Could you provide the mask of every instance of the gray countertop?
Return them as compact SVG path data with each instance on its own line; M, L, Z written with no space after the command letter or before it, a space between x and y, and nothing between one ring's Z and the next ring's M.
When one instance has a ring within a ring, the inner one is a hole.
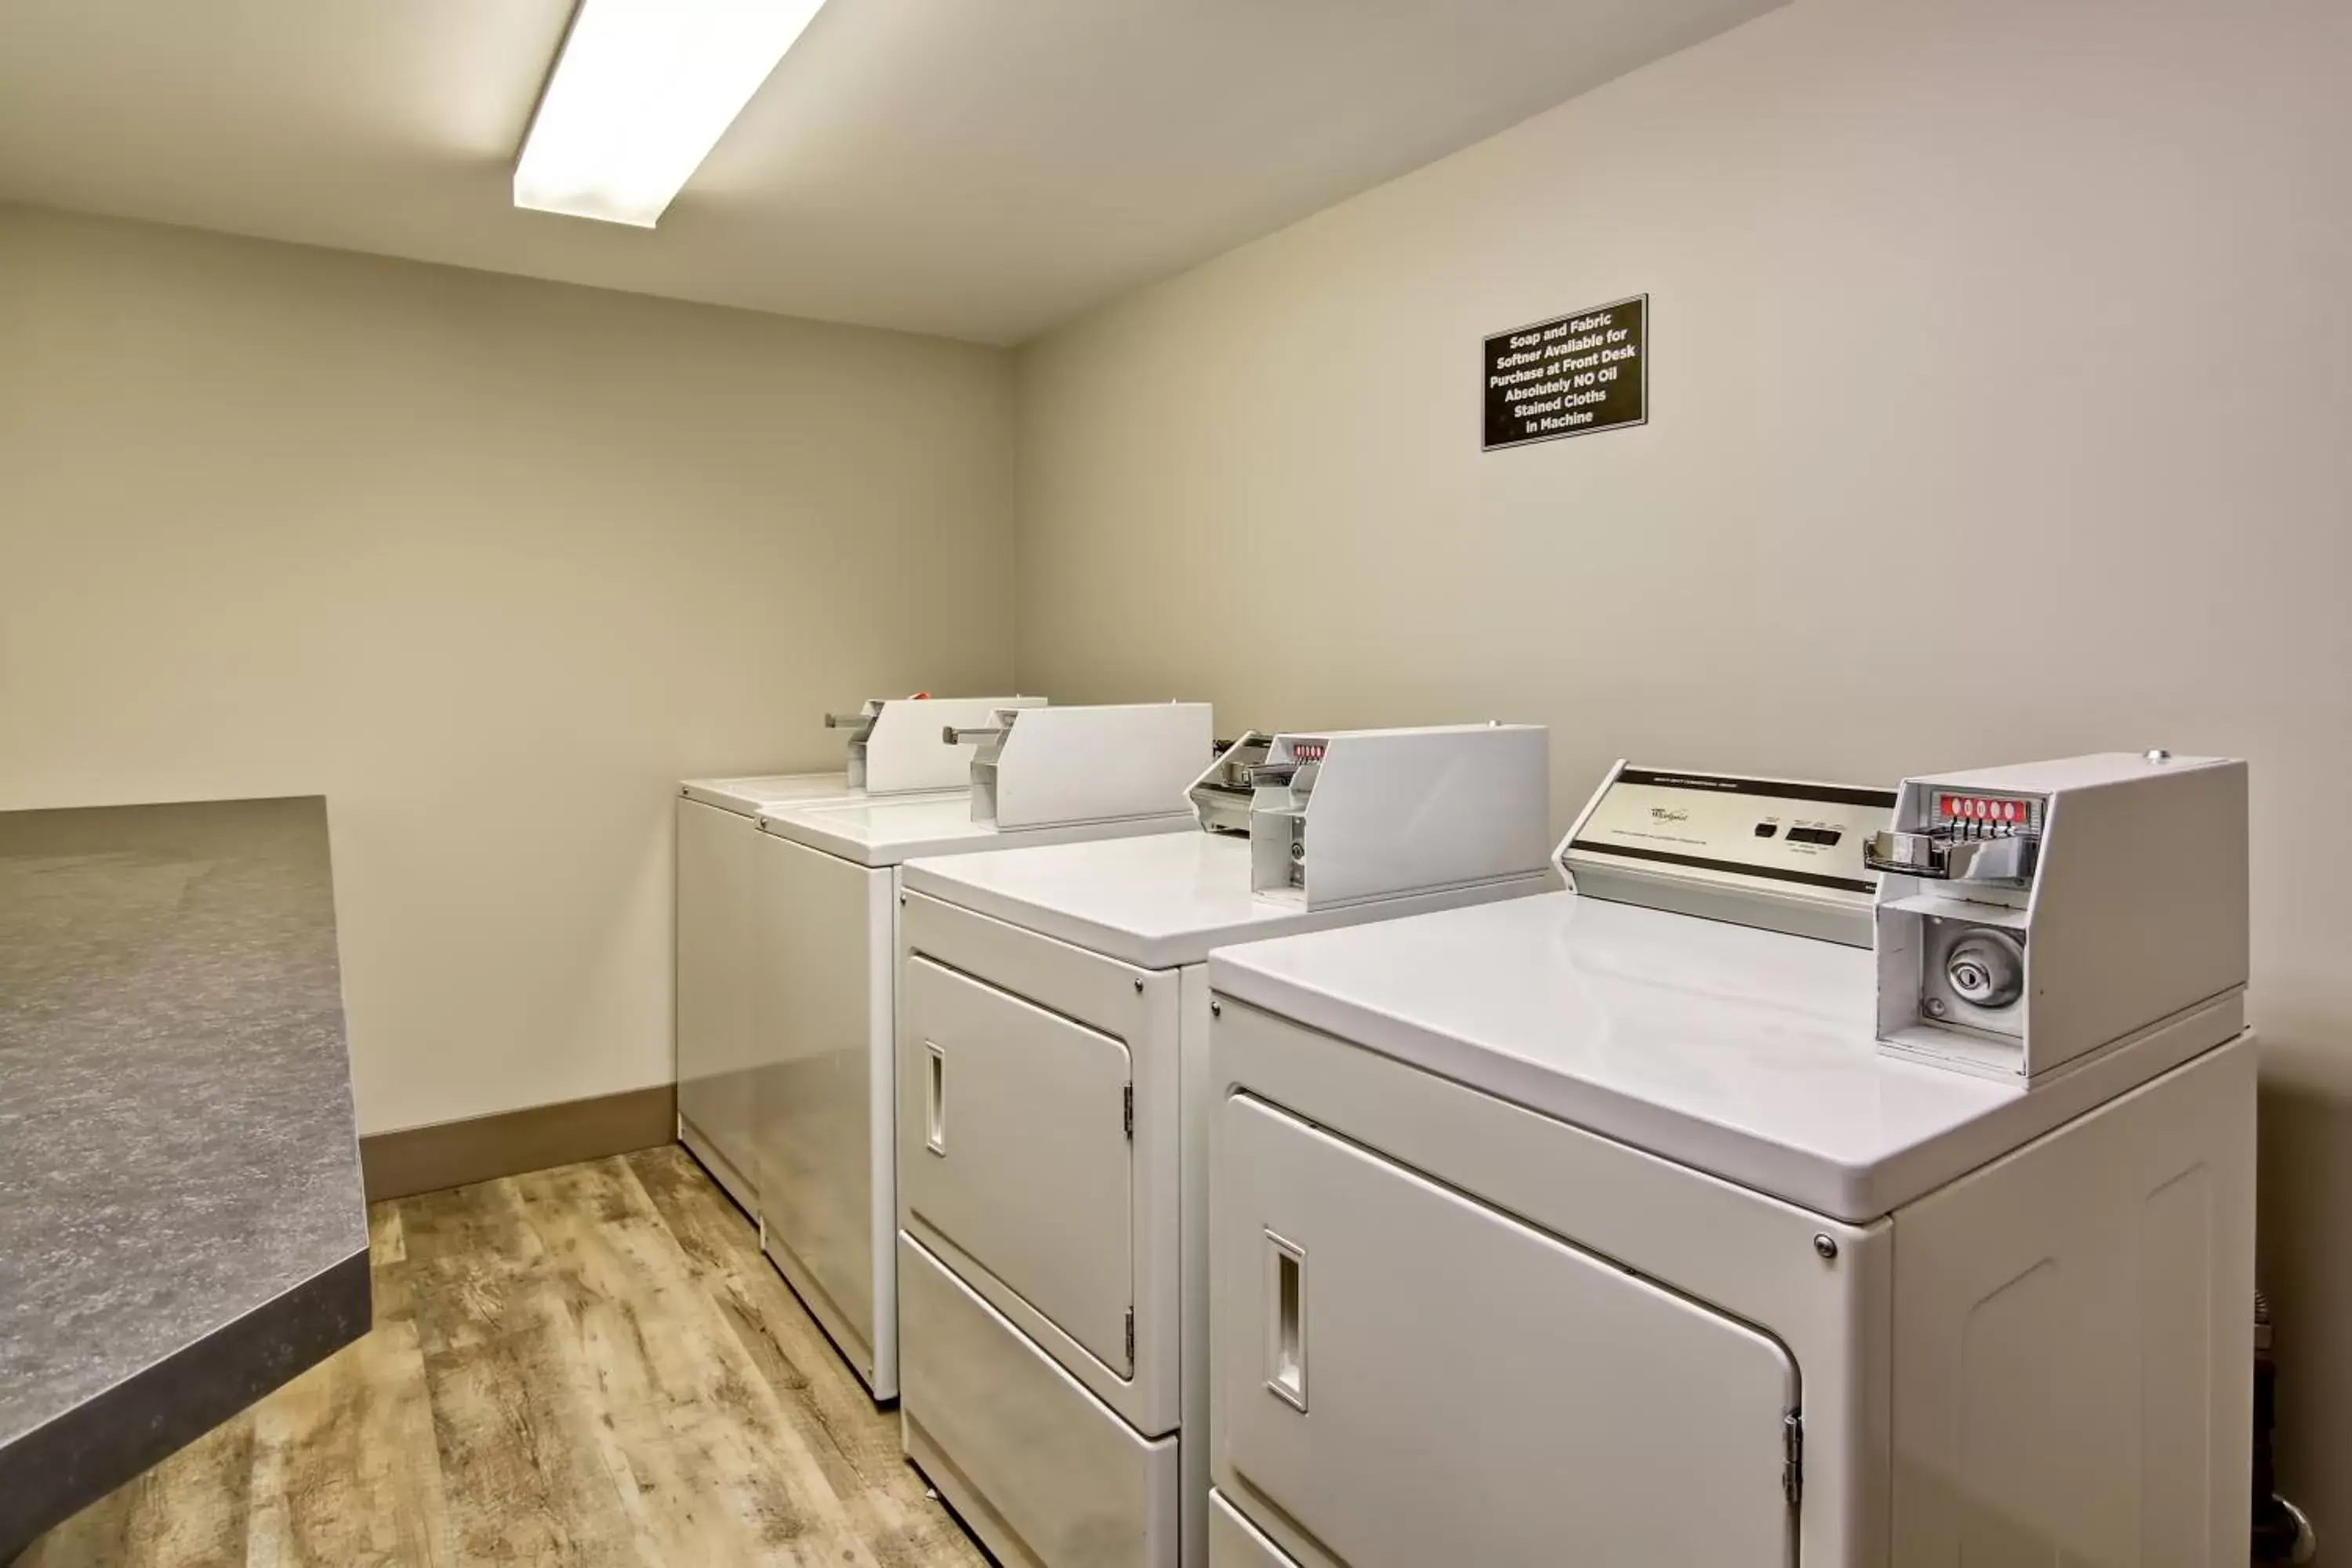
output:
M367 1241L341 1004L325 802L302 798L0 814L0 1563L36 1535L367 1330Z

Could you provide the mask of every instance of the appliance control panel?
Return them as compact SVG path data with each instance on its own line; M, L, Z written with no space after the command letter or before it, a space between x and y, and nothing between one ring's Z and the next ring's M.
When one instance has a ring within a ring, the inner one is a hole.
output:
M1549 731L1540 726L1492 723L1273 735L1244 771L1252 790L1247 821L1253 894L1318 910L1442 889L1514 880L1539 887L1546 868Z
M1184 794L1200 776L1200 757L1210 746L1213 731L1213 709L1206 703L1164 702L994 710L984 725L949 729L941 738L951 743L975 745L969 769L973 821L1010 829L1181 815L1192 805Z
M1866 945L1876 879L1864 860L1864 847L1887 826L1895 799L1893 790L1689 770L1661 769L1621 763L1614 767L1557 852L1556 860L1579 893Z

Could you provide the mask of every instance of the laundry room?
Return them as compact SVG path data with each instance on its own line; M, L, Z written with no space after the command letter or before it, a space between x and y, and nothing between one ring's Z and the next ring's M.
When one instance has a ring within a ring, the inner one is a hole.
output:
M0 7L0 1563L790 1563L1171 1568L2331 1562L2352 1521L2352 847L2327 830L2352 763L2352 13L2337 0L19 0Z

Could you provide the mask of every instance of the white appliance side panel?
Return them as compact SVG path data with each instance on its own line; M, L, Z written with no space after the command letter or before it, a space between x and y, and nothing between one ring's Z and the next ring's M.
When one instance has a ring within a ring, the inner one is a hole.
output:
M1894 1558L1906 1568L1955 1568L1978 1563L2094 1563L2181 1568L2243 1560L2249 1531L2255 1058L2249 1034L1898 1212L1895 1217Z
M756 1192L749 1178L735 1169L700 1132L681 1114L677 1121L677 1141L756 1225Z
M757 1079L756 1170L767 1248L870 1387L877 1377L877 1326L875 1152L878 1138L886 1151L889 1101L876 1095L875 1039L887 1040L892 964L890 871L865 868L768 834L760 836L759 928L763 946L761 1068Z
M1181 968L1179 1015L1181 1058L1178 1139L1180 1231L1179 1239L1181 1431L1187 1436L1181 1450L1183 1518L1182 1568L1204 1568L1211 1552L1207 1500L1212 1486L1211 1395L1213 1371L1210 1356L1212 1227L1210 1193L1213 1124L1217 1098L1211 1047L1211 998L1204 963Z
M2036 1077L2158 1020L2247 984L2249 970L2248 781L2243 763L2155 773L2138 783L2062 794L2052 804L2032 901L2034 921L2026 949L2028 1070Z
M1135 817L1181 810L1185 829L1194 828L1188 790L1210 753L1213 737L1213 708L1208 703L1176 703L1102 707L1042 708L1023 716L1006 742L998 763L995 823L1001 830Z
M694 1135L689 1141L739 1204L757 1215L752 1086L756 1044L753 1035L757 955L752 889L759 835L753 819L682 796L676 803L676 1062L679 1115Z
M895 865L875 889L875 903L869 907L869 940L877 961L869 976L869 1019L866 1052L869 1104L874 1117L869 1135L869 1227L875 1311L870 1392L878 1402L895 1399L898 1394L898 1244L897 1032L901 999L900 929L904 902L901 871Z
M1298 1564L1282 1551L1220 1494L1211 1492L1207 1498L1205 1562L1213 1568L1298 1568Z
M1312 909L1338 907L1399 893L1526 875L1547 868L1551 843L1549 821L1549 730L1539 726L1500 726L1466 731L1336 734L1307 808L1306 903Z
M899 1058L900 1198L909 1217L936 1230L1107 1365L1126 1375L1133 1365L1124 1340L1134 1293L1131 1152L1126 1103L1133 1080L1126 1043L919 956L909 956L901 975L907 1025Z
M1177 1438L1144 1439L973 1293L925 1248L902 1235L899 1239L903 1328L902 1405L908 1451L965 1516L1000 1562L1050 1564L1054 1568L1173 1568L1176 1562Z
M1423 1568L1433 1563L1513 1563L1554 1561L1566 1546L1582 1562L1783 1568L1794 1561L1793 1515L1784 1488L1786 1418L1798 1405L1797 1369L1780 1343L1745 1325L1244 1096L1221 1105L1220 1209L1213 1347L1224 1409L1224 1453L1237 1477L1352 1568Z
M950 743L943 738L947 728L970 729L988 726L998 709L1026 709L1045 705L1045 699L1031 697L895 700L885 702L866 743L866 793L872 796L952 788L970 789L971 763L978 743Z

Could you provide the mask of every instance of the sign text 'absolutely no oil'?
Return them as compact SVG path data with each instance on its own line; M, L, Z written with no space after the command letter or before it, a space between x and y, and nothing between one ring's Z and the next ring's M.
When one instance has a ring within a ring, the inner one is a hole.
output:
M1646 423L1647 294L1490 336L1484 341L1484 447L1490 450Z

